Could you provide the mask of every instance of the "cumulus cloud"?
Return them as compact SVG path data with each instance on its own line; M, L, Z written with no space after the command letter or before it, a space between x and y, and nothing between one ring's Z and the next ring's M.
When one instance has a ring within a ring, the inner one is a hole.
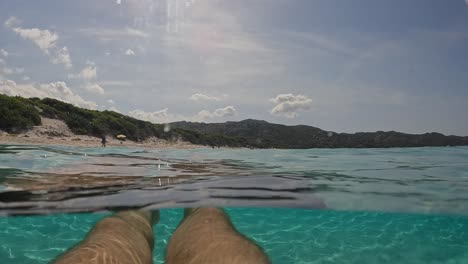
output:
M138 119L139 119L156 123L168 123L178 121L193 121L195 122L206 121L213 118L222 117L233 116L237 114L235 107L231 106L225 106L227 107L216 109L215 111L211 112L207 110L203 110L195 115L191 116L186 116L178 114L174 114L169 112L168 108L153 112L148 112L138 109L129 112L129 115Z
M5 26L13 31L17 34L24 39L32 41L36 46L46 54L50 56L50 61L54 64L63 64L67 68L73 67L72 66L70 55L67 47L59 48L57 46L57 42L59 38L58 34L45 29L33 28L23 28L17 25L21 23L16 17L11 17L5 22Z
M135 52L133 50L129 49L128 48L125 52L125 55L132 56L136 55L135 54Z
M269 100L277 105L271 110L271 114L275 115L284 116L288 118L293 118L297 116L297 111L309 111L312 106L312 101L309 97L302 95L284 94L280 94L273 98Z
M99 84L95 84L94 82L94 84L88 83L85 87L85 89L93 93L103 95L105 92L104 88L102 88Z
M107 102L109 104L113 104L111 105L115 104L115 101L111 99L108 99Z
M5 56L3 57L7 57L9 54L6 50L2 49L0 49L0 55Z
M55 50L54 54L51 59L51 62L54 64L62 64L67 68L71 68L72 66L70 55L68 50L67 47L62 47L64 48Z
M197 94L193 94L189 99L195 101L221 101L222 99L223 98L212 96L211 96L199 93L195 93Z
M233 116L237 114L237 111L234 106L225 106L227 107L217 109L214 111L214 115L218 117L220 117Z
M204 120L217 117L222 117L233 116L237 114L237 111L234 106L225 106L227 107L217 109L213 112L209 112L208 110L203 110L199 112L197 116L201 119Z
M30 80L30 77L29 76L25 76L24 75L23 80L26 81Z
M115 107L113 106L111 107L107 110L113 111L118 113L122 113Z
M49 54L49 50L56 47L56 43L58 39L58 35L48 30L44 30L37 28L24 28L15 25L20 24L20 21L14 17L10 17L5 23L6 27L11 29L23 38L31 41L37 46L45 53Z
M8 80L0 82L0 93L12 96L33 97L46 98L46 97L55 99L67 102L77 106L86 108L91 109L96 109L98 105L94 102L85 100L80 96L76 94L69 88L65 82L53 82L46 84L34 85L28 84L24 85L18 84L11 80Z
M153 112L148 112L138 109L129 112L129 115L138 119L152 122L157 123L166 123L176 121L176 120L175 116L169 114L168 112L168 108L166 108L161 110Z
M97 68L95 66L91 66L91 65L86 67L80 72L79 77L85 80L88 80L93 79L97 77Z
M5 21L4 25L8 28L12 28L15 25L19 24L22 21L20 21L15 17L13 16L9 18Z
M34 43L43 51L47 53L48 53L50 49L56 46L56 42L58 39L58 35L55 33L53 33L48 30L41 30L37 28L27 29L17 28L12 29L22 37L22 38L30 40Z
M97 77L97 68L94 64L86 63L89 65L87 66L81 70L79 74L68 74L68 78L72 79L79 78L84 80L87 81L94 79Z

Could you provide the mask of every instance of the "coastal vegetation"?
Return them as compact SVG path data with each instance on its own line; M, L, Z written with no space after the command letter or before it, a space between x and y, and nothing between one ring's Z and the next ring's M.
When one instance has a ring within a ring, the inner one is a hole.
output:
M124 135L130 140L140 142L151 137L155 137L171 141L182 140L193 144L217 147L284 148L377 148L400 147L447 146L453 146L468 145L468 137L448 136L438 133L427 133L418 135L408 134L392 131L385 132L383 131L351 134L347 133L337 133L306 125L290 126L269 123L265 121L248 119L238 122L212 123L175 122L167 125L172 129L164 129L165 124L154 124L150 122L140 120L112 111L101 111L85 109L57 100L48 98L41 99L35 98L12 97L0 94L0 129L9 133L19 133L41 124L41 117L63 120L73 133L80 135L88 135L98 137Z
M0 94L0 129L11 133L20 132L32 128L32 127L41 123L39 112L29 100L24 98L18 97L11 97L4 95Z
M330 131L326 131L315 127L302 125L290 126L269 123L261 120L256 120L248 119L238 122L212 123L178 122L170 124L173 127L196 131L202 133L208 133L221 134L226 136L243 138L246 145L258 148L302 149L313 148L375 148L408 147L443 146L457 146L468 145L468 137L452 136L446 136L440 133L410 134L392 131L363 132L355 133L338 133Z
M246 141L240 138L227 136L214 133L202 133L195 131L178 128L172 129L168 131L164 131L164 125L149 122L140 120L112 111L99 111L80 108L58 100L47 98L42 99L36 98L32 98L12 97L0 94L0 129L10 133L19 133L41 124L41 116L44 117L63 120L73 133L80 135L88 135L97 137L106 136L115 136L120 134L124 135L130 140L139 142L151 137L155 137L173 141L181 140L195 144L217 147L222 146L237 147L246 146Z

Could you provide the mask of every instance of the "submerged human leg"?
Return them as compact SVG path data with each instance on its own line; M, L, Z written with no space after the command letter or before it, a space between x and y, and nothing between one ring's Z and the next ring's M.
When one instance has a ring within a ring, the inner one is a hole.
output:
M101 264L108 263L129 264L131 263L152 264L152 253L154 241L152 225L159 221L159 211L152 212L140 211L123 211L103 219L96 223L92 229L81 242L56 259L54 263L60 264L71 263L86 263Z
M208 264L212 263L241 264L258 264L269 263L268 258L261 248L244 236L235 230L227 215L221 209L215 208L198 208L194 209L186 209L184 218L174 232L168 244L166 251L166 264L176 264L180 263L193 264L204 263Z

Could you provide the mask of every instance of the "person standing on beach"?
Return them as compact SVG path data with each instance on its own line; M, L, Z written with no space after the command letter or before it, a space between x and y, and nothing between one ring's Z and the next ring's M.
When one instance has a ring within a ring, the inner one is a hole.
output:
M102 147L106 147L106 142L107 144L106 138L103 134L101 137L101 141Z

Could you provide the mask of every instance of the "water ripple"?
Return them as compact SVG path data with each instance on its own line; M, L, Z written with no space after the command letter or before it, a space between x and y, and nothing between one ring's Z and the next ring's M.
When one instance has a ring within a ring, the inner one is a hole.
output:
M466 161L468 148L441 148L370 150L214 150L141 150L135 149L8 146L2 145L0 149L0 215L35 214L112 210L120 208L157 208L208 205L293 207L344 210L368 210L402 212L460 214L468 216L468 165Z

